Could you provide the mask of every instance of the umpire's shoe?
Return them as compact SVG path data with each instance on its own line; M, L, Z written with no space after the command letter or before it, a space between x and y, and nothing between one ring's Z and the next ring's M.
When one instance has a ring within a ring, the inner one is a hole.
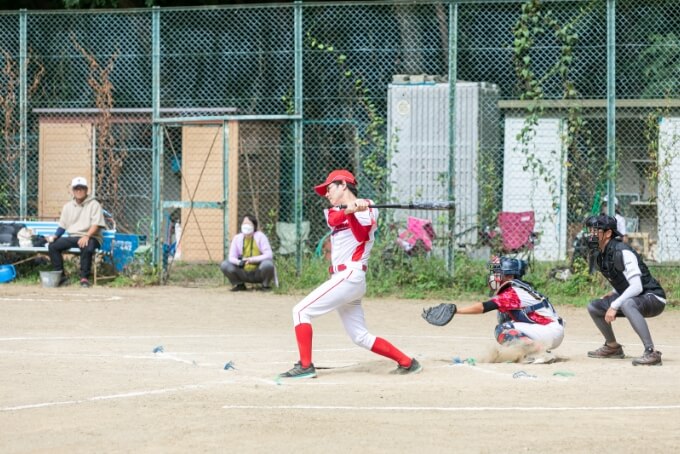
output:
M291 378L295 379L304 378L313 378L317 377L316 370L313 364L311 364L307 367L302 367L301 363L297 362L291 369L286 372L279 374L278 378Z
M413 357L411 363L409 367L404 367L400 365L390 373L394 374L402 375L411 374L415 374L419 373L422 369L422 365Z
M641 357L633 359L632 364L635 366L643 365L648 366L662 366L661 352L652 350L646 350Z
M621 345L619 345L616 347L612 347L606 344L605 344L596 350L588 352L588 357L593 358L615 358L620 359L625 357L625 354Z

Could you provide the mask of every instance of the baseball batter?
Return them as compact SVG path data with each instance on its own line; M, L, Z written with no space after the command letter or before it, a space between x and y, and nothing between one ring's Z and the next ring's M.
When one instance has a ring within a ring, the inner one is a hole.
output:
M400 374L420 373L422 367L417 360L406 355L386 340L367 332L361 300L366 291L366 272L377 226L378 209L368 207L373 203L369 200L357 198L356 179L348 170L335 170L329 174L325 181L314 188L317 193L327 199L332 207L324 210L326 221L331 230L331 256L330 279L313 291L293 308L293 320L299 353L299 360L290 370L279 375L280 378L313 378L317 376L316 370L312 360L312 320L334 310L338 312L346 331L354 343L373 352L396 361L399 366L391 373Z

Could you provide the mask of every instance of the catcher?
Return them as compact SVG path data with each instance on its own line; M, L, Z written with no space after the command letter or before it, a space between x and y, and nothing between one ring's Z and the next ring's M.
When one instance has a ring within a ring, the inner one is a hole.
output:
M481 314L494 310L498 310L498 324L495 328L495 338L500 345L513 347L519 346L520 355L517 359L527 363L551 363L556 359L549 351L561 345L564 335L564 323L547 298L539 293L528 283L522 280L527 266L525 260L503 257L494 257L491 262L491 272L489 278L489 285L494 295L487 301L459 308L454 304L445 303L423 310L422 317L432 325L443 326L449 323L455 314Z

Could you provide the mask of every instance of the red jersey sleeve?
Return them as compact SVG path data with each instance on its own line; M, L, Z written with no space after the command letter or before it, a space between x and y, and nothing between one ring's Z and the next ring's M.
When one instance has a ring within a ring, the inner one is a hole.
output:
M349 226L355 238L360 242L365 242L369 240L369 234L372 227L372 222L367 225L363 225L356 217L353 213L352 215L347 216Z
M328 211L327 220L328 224L331 228L336 227L341 225L347 221L348 217L343 210L336 209L332 209Z
M491 300L498 305L499 311L504 312L521 308L521 301L518 295L513 288L509 286L502 292L493 297Z

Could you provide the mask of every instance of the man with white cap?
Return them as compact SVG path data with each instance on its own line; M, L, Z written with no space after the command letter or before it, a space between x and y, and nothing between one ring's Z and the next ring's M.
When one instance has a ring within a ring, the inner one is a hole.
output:
M63 270L63 251L73 248L80 248L80 287L90 287L89 277L94 253L103 243L102 231L106 226L102 208L98 201L88 194L88 187L87 180L83 177L74 177L71 183L73 199L65 204L62 209L58 228L55 234L46 238L49 244L48 252L54 271L62 271L60 285L69 281ZM63 236L66 232L69 236Z

